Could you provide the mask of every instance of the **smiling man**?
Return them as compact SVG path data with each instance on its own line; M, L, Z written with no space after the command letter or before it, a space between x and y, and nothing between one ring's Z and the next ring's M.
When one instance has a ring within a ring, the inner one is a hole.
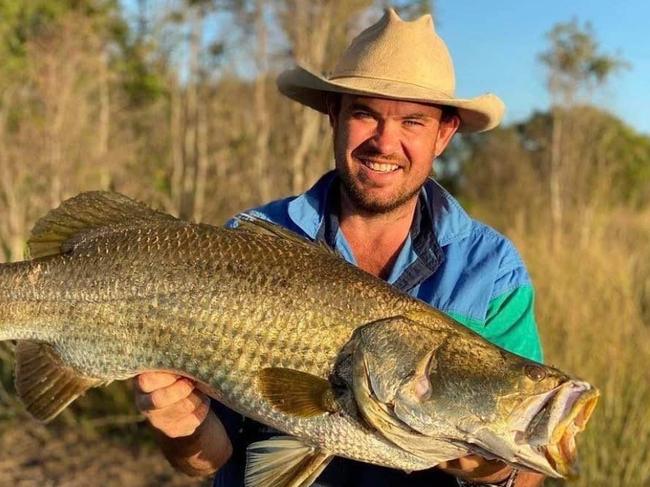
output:
M459 118L434 105L347 94L329 96L328 111L333 131L336 168L340 183L338 216L341 230L351 248L357 265L372 274L387 279L412 224L419 193L431 173L433 160L444 150L459 126Z
M443 40L435 33L430 15L404 23L392 9L352 41L332 74L326 78L299 66L282 74L277 81L280 91L290 98L328 115L333 133L335 170L325 174L307 193L269 203L248 213L274 222L311 239L324 241L351 263L443 311L497 345L534 360L541 360L541 348L533 314L533 289L522 260L512 244L495 230L470 218L455 199L430 177L434 160L445 150L455 133L485 131L499 125L504 108L499 98L489 94L470 99L455 98L453 64ZM245 419L219 404L212 403L186 379L163 373L142 374L137 381L136 402L156 430L163 452L174 466L191 475L207 475L216 471L216 486L244 486L245 449L249 444L278 434L261 424ZM542 476L513 469L505 464L471 455L426 471L411 474L338 458L333 461L313 485L327 486L431 486L488 485L527 487L542 485Z

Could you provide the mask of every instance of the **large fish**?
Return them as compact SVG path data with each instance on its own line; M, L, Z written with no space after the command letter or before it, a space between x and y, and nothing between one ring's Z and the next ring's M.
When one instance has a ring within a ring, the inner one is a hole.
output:
M428 468L473 452L556 477L570 474L576 459L575 434L584 428L597 400L598 392L586 382L500 349L438 311L350 265L325 248L263 221L243 219L236 230L182 221L118 194L93 192L70 199L38 221L28 242L32 260L0 265L0 340L17 340L16 384L19 395L32 415L47 422L88 389L147 371L168 370L194 379L212 397L239 412L287 434L249 446L246 479L247 486L310 485L334 455L410 471Z

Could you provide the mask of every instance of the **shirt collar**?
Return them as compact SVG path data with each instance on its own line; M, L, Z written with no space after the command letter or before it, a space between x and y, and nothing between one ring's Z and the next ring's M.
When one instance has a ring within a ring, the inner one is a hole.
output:
M328 206L328 202L331 186L336 177L336 171L330 171L321 177L308 191L296 197L288 203L288 214L291 220L309 237L316 241L318 232L322 225Z
M421 193L425 199L425 206L428 210L432 219L433 230L440 246L443 247L452 243L466 238L470 233L472 226L472 220L455 198L436 181L430 177L425 184Z
M434 179L428 179L421 191L416 215L411 230L413 235L414 226L422 227L423 222L422 217L425 211L429 219L425 221L428 232L432 233L438 244L442 247L464 238L469 234L471 227L471 219L456 200L441 186ZM306 192L292 200L288 205L288 214L291 219L306 235L315 240L319 238L319 231L323 231L323 224L328 213L332 185L336 178L336 171L330 171L324 175ZM418 227L418 232L424 230Z

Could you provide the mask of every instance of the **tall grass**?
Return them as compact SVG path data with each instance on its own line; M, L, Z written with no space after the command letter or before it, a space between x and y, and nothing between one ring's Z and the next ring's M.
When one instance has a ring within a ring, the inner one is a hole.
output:
M565 481L548 481L546 485L565 485L591 487L650 487L650 325L648 318L650 303L650 214L619 211L601 215L600 222L587 239L569 233L564 236L564 245L556 249L550 247L547 228L541 224L536 231L524 233L515 229L506 230L523 253L537 289L537 318L545 349L545 361L577 375L596 385L601 391L602 396L586 431L578 439L581 474L578 478ZM574 215L575 228L580 228L580 215Z

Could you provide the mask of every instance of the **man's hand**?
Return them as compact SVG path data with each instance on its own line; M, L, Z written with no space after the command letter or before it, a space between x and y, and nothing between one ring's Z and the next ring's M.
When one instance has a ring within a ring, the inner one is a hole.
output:
M438 467L449 474L467 481L479 484L482 483L496 483L506 480L512 471L512 468L503 462L494 460L487 460L477 455L469 455L461 458L441 463ZM543 475L526 471L519 471L514 484L515 487L538 487L543 485L544 477Z
M135 398L136 406L145 416L152 426L170 438L184 437L193 434L206 418L210 409L208 397L196 389L194 382L186 378L163 372L150 372L139 375L135 381Z
M156 438L166 458L177 469L191 476L202 476L211 474L225 464L232 454L232 445L223 426L210 407L210 399L197 389L194 382L186 378L173 374L161 372L152 372L139 375L135 380L135 405L146 417L156 433Z

